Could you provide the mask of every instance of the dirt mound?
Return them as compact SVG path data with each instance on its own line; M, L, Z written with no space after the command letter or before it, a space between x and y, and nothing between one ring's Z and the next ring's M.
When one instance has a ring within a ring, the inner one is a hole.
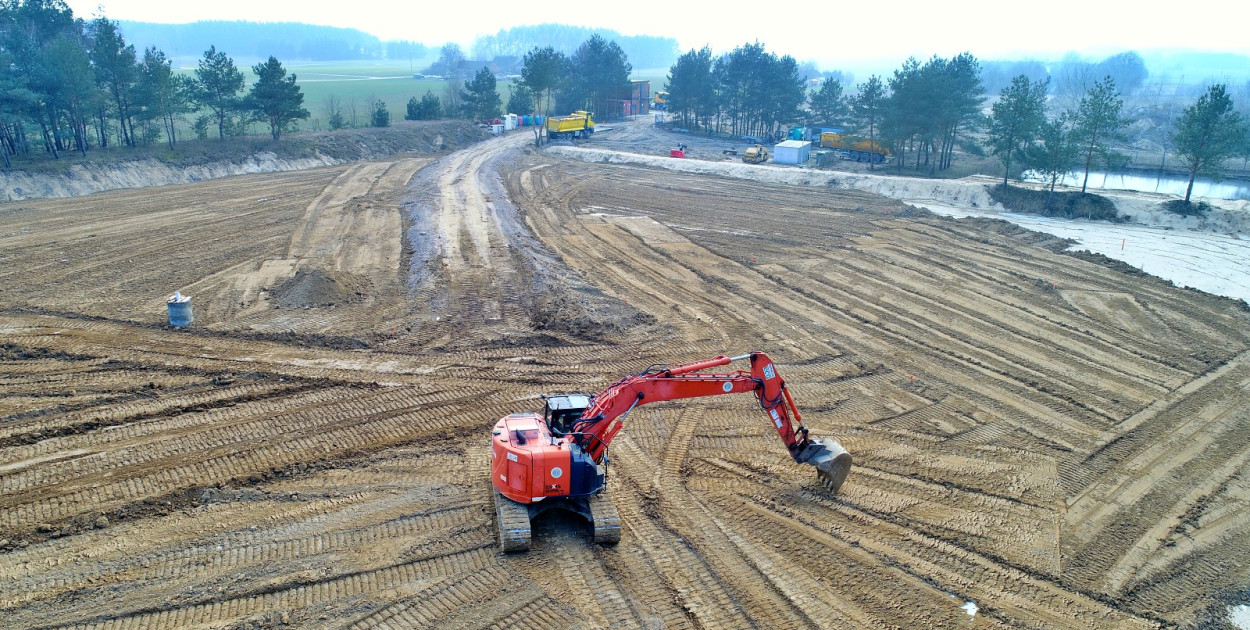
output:
M628 331L640 327L657 325L657 319L651 315L615 300L603 298L602 294L596 295L584 293L578 297L552 292L534 297L531 307L531 324L536 330L560 332L587 339L606 339L622 335Z
M370 294L371 284L368 280L352 274L322 269L301 269L296 272L295 276L287 280L274 289L273 296L279 308L315 308L358 303L364 301Z

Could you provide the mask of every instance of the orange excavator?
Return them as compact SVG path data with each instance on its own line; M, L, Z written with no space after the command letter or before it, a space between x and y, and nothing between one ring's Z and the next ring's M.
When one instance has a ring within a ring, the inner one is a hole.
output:
M594 396L575 394L545 396L545 413L516 413L498 420L492 432L491 469L500 545L503 552L529 550L532 519L550 509L563 509L580 515L591 523L594 543L614 544L620 541L620 517L604 492L608 462L608 447L630 412L637 406L658 401L752 392L796 463L814 465L821 483L835 495L851 469L851 455L833 439L811 440L792 399L772 360L760 351L737 357L718 356L712 359L678 365L653 365L639 374L628 375ZM748 358L752 369L721 373L704 371Z

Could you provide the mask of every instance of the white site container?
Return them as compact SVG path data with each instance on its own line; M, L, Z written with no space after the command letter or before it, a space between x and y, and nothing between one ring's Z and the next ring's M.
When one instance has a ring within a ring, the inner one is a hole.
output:
M810 156L810 143L797 140L787 140L775 145L774 149L773 162L781 164L803 164L807 162Z
M514 129L518 127L518 116L515 114L507 114L503 117L504 129L505 131L509 131Z

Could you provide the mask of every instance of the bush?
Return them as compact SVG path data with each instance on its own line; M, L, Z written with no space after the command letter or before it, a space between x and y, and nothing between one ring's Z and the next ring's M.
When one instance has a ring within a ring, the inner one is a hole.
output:
M390 124L390 114L384 102L380 99L375 101L371 116L371 126L376 127L388 127Z
M1193 216L1202 216L1206 214L1211 210L1212 206L1205 202L1194 203L1181 200L1174 200L1163 203L1163 208L1167 211L1184 217Z
M1117 222L1122 221L1118 217L1114 204L1108 198L1091 193L1069 192L1055 192L1012 187L1000 184L987 189L993 200L1011 211L1055 217L1080 218Z
M204 140L208 138L209 134L209 127L212 121L211 117L207 115L201 115L194 120L193 128L194 133L197 139Z

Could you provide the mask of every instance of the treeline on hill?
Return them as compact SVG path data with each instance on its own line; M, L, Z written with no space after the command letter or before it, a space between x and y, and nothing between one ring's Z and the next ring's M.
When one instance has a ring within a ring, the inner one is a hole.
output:
M670 65L679 53L677 41L672 38L642 35L626 36L609 29L596 29L558 24L542 24L501 29L497 34L477 37L470 50L473 58L480 60L491 60L501 57L520 57L533 49L548 46L565 55L572 55L581 44L596 35L605 40L615 42L636 68L661 68Z
M687 126L700 126L714 131L763 137L783 137L783 128L796 125L842 127L853 123L862 127L871 142L886 141L892 146L895 163L900 168L907 164L931 173L949 168L957 141L976 126L985 98L977 60L967 52L947 60L936 56L923 65L911 58L886 82L874 76L860 86L859 94L847 98L839 78L828 77L809 95L806 76L800 73L800 66L791 56L779 56L765 50L762 44L751 43L714 58L709 48L688 51L673 65L667 78L668 108Z
M211 43L190 75L175 73L168 55L154 45L139 52L123 36L118 23L103 17L84 22L59 0L29 0L0 3L0 154L8 168L14 155L47 154L55 158L71 150L85 156L89 150L115 146L136 147L164 140L172 151L178 141L179 123L194 115L193 131L199 139L242 135L250 122L266 122L275 141L299 120L309 118L297 80L274 55L251 68L258 79L246 90L244 75L227 54ZM544 113L551 110L553 97L558 108L607 111L611 99L629 98L631 65L622 47L595 34L566 55L549 46L532 50L524 59L524 83L514 86L507 110L517 112L538 112L538 95L546 96ZM449 82L442 97L429 92L409 101L405 118L417 121L455 116L478 121L493 119L503 112L495 72L486 63L474 69L454 45L445 46L439 62L456 68L461 77ZM331 95L324 104L330 128L337 129L352 125L352 106ZM387 127L392 119L383 100L373 99L368 105L368 125Z
M548 114L553 111L566 112L585 109L610 119L622 108L614 107L611 102L629 100L633 91L630 76L632 66L628 56L620 45L596 33L591 35L569 54L550 46L534 47L510 65L501 68L498 61L488 62L468 60L457 44L447 44L441 49L438 60L426 70L451 79L441 96L428 92L420 99L409 100L406 118L420 120L443 116L463 116L472 120L489 120L502 113L495 75L517 73L521 80L512 86L507 111L520 114L533 113Z
M523 57L520 87L531 95L534 104L529 108L514 111L534 111L548 113L552 111L571 111L581 109L608 114L611 110L609 101L629 99L631 92L630 74L632 66L626 54L614 41L609 41L595 33L577 48L572 55L566 55L550 45L533 49Z
M709 48L688 51L673 64L667 77L668 107L683 126L764 137L784 137L783 130L797 126L844 129L861 134L873 150L890 157L892 166L934 175L951 167L957 147L967 154L997 156L1004 168L1004 188L1009 177L1027 170L1046 178L1052 193L1056 182L1068 172L1084 170L1086 181L1092 168L1122 165L1124 157L1113 150L1129 122L1125 117L1121 81L1132 91L1143 85L1148 74L1139 55L1129 52L1092 63L1070 55L1050 70L1033 61L996 64L990 73L968 52L948 59L936 56L923 63L911 57L888 77L872 76L849 95L837 74L823 79L816 90L807 90L807 77L791 57L774 55L755 42L714 57ZM1212 84L1167 127L1165 140L1190 177L1190 191L1197 174L1216 173L1225 160L1237 156L1250 157L1250 134L1225 85ZM1017 72L1001 86L987 116L987 80L1001 85L1003 73ZM1094 210L1064 200L1063 207L1088 215Z
M141 50L154 47L165 52L172 58L197 56L210 47L231 51L239 57L264 59L271 55L284 59L323 61L374 59L420 59L431 53L428 47L418 43L405 41L381 41L376 37L355 29L284 22L280 23L261 23L241 21L202 21L185 24L162 24L132 21L118 21L119 25L127 40Z
M117 23L102 17L87 22L75 17L64 3L39 0L4 4L0 19L0 149L6 167L12 166L10 156L42 151L59 158L61 152L76 151L85 156L88 150L116 144L131 147L153 143L163 137L172 150L177 140L177 123L184 115L202 112L193 125L198 136L205 139L216 126L218 138L237 134L250 121L266 122L275 141L296 120L309 117L296 81L275 57L251 67L258 79L246 93L244 76L230 57L210 45L192 76L175 74L166 54L153 46L140 53L124 39Z

